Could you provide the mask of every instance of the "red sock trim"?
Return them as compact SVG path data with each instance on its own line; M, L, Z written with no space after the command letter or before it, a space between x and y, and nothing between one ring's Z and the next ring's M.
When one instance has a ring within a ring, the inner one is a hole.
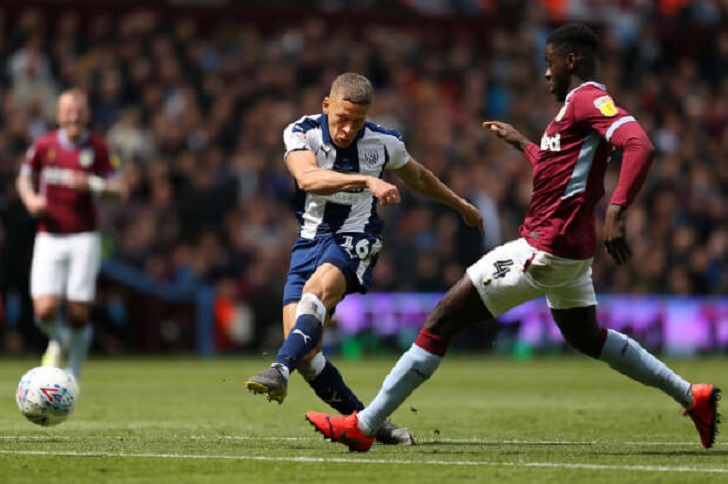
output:
M432 332L425 328L422 328L417 337L414 344L425 350L438 356L443 357L447 351L450 341Z

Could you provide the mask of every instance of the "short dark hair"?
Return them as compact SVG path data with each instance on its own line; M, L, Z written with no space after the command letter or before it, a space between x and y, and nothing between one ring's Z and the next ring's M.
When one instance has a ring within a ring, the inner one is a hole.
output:
M547 39L547 44L550 44L552 48L564 54L572 53L576 54L579 59L577 70L582 77L588 78L594 76L596 69L597 60L598 40L595 34L590 28L583 24L577 23L568 23L554 30Z
M596 57L598 45L598 39L594 32L587 26L579 23L570 23L562 26L553 31L547 39L547 44L551 44L553 48L569 52L573 52L583 57Z
M332 83L330 92L331 96L338 95L345 100L355 104L368 105L372 103L373 97L373 88L369 79L362 75L352 72L345 72L337 77Z

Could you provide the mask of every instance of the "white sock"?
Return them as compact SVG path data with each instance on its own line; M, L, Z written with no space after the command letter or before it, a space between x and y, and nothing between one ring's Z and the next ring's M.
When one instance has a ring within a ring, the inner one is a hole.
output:
M68 335L68 370L72 373L76 380L80 380L80 375L81 367L87 358L92 341L93 335L93 328L90 323L80 328L69 328Z
M692 395L690 391L690 384L675 373L668 367L640 346L637 342L625 335L612 330L608 330L607 337L601 352L600 359L608 363L610 367L630 378L646 385L661 389L679 403L687 408L692 404Z
M431 377L439 365L441 357L431 353L413 344L409 350L403 354L385 379L376 397L365 409L358 413L358 426L365 435L372 436L376 431L393 412L412 394L414 390Z
M318 352L309 362L300 362L297 369L301 375L306 381L310 382L316 379L317 376L322 372L326 365L326 360L322 352Z

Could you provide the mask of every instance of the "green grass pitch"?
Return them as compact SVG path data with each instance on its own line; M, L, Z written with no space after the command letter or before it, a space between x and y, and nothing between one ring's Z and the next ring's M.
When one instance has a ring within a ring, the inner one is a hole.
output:
M22 373L37 364L36 360L0 359L0 483L104 483L373 482L525 482L701 482L728 482L728 448L719 435L715 448L704 450L690 420L681 416L679 406L658 390L636 384L599 363L576 356L539 358L524 362L499 358L455 355L444 360L438 372L393 415L394 422L411 428L419 441L414 447L388 447L376 445L366 454L349 453L345 447L326 442L304 421L305 410L327 410L298 375L292 379L287 400L280 406L244 390L243 381L270 363L264 359L224 357L207 360L189 358L121 359L94 359L87 363L76 413L66 422L54 428L40 428L23 419L14 402L14 389ZM349 362L334 358L348 382L367 403L396 359L373 359ZM711 381L728 390L728 359L670 360L669 365L690 381Z

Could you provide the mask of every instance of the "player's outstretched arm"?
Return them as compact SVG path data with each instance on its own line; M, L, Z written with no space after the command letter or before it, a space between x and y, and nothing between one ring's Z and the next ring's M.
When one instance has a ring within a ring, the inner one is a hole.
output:
M88 174L83 172L72 172L67 182L70 188L81 191L89 191L98 196L112 199L125 200L128 196L128 185L122 176L116 176L107 179L97 175Z
M484 232L483 218L477 209L466 200L459 196L428 169L414 159L410 157L410 161L400 168L393 171L397 176L404 181L407 186L414 191L420 194L438 202L449 206L459 212L465 223L470 226L477 228L481 233Z
M513 146L520 151L524 152L531 141L529 140L511 125L500 121L486 121L481 124L483 128L493 131L497 136Z

